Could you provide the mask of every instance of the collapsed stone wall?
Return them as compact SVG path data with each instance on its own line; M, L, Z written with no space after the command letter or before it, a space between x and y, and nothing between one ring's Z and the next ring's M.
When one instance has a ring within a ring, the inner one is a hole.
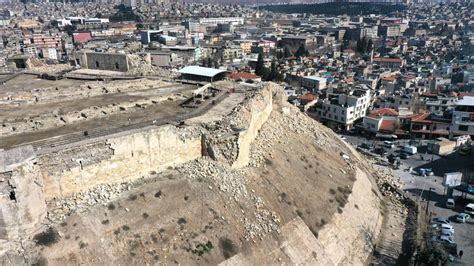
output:
M234 168L240 168L246 166L250 160L250 154L251 144L258 134L263 124L267 121L273 108L274 95L278 86L272 83L268 83L259 90L248 92L246 98L241 105L236 106L228 116L221 120L202 125L205 130L203 134L205 141L203 144L203 148L208 156L223 163L228 163Z
M0 240L18 240L20 236L32 234L39 223L45 218L47 210L43 192L43 184L42 180L33 149L31 146L25 146L6 151L0 149Z
M72 194L89 189L101 184L126 182L135 180L154 171L158 171L201 157L201 136L194 128L179 128L169 125L160 127L120 136L112 137L87 145L80 145L42 155L38 158L42 165L41 170L45 185L44 190L46 199L66 197Z

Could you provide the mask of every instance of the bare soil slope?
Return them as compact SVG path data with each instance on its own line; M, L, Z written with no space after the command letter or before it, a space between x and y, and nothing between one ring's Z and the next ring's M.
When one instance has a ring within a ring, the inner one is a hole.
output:
M321 228L330 223L336 213L342 213L356 179L355 170L357 166L363 167L356 155L332 132L283 101L275 101L271 114L252 144L250 165L236 170L231 164L204 157L161 173L150 173L150 177L130 184L130 189L108 205L97 205L87 210L73 214L60 224L52 224L50 230L36 236L36 244L26 244L24 258L27 263L37 262L52 265L81 264L96 265L108 265L153 264L157 262L168 264L188 264L214 265L222 262L237 254L245 254L268 243L281 241L281 228L300 217L316 238Z

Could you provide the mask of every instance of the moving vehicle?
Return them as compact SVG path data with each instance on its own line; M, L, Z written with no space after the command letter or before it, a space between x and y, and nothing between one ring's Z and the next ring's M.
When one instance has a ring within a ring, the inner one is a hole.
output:
M456 217L456 221L460 223L465 223L471 218L469 214L465 213L459 213Z
M466 213L472 216L474 215L474 203L470 203L466 205L464 211Z
M455 202L453 198L448 198L446 202L446 208L453 209L455 208Z
M417 147L409 145L405 145L403 148L403 152L413 155L417 153Z

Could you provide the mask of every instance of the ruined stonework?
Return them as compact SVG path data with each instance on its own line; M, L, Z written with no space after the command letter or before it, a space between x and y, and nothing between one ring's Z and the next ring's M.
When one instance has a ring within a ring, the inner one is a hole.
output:
M152 171L160 171L197 158L201 156L201 137L195 129L184 129L169 125L159 127L155 127L135 132L126 132L105 138L101 138L81 145L76 145L57 151L41 155L39 159L42 165L41 170L45 183L45 195L47 199L67 197L73 194L90 189L101 184L129 182L147 175Z
M45 199L43 192L43 183L39 168L37 164L36 156L31 146L26 146L6 151L0 150L0 240L18 241L21 236L28 235L34 232L45 217L47 212Z

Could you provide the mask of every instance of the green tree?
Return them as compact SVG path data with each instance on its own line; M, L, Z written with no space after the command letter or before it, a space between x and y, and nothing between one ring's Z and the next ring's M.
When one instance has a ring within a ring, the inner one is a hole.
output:
M76 29L77 29L75 25L67 25L64 27L64 31L67 32L68 35L71 36L72 36L74 31L76 31Z
M371 52L373 49L373 43L372 39L369 39L367 43L367 52Z
M305 47L304 44L301 44L297 51L295 52L295 56L298 57L307 56L308 54L308 52Z
M364 37L360 39L357 42L357 50L358 52L363 54L367 52L368 46L368 42L366 37Z
M284 56L283 54L284 58L287 58L291 56L291 53L288 47L286 45L284 48Z
M277 72L278 73L275 60L273 60L271 64L270 72L269 73L267 77L266 76L266 80L271 81L275 80L277 76Z
M256 63L255 72L256 75L263 77L263 76L265 73L265 69L264 65L263 54L261 52L258 54L258 58Z

